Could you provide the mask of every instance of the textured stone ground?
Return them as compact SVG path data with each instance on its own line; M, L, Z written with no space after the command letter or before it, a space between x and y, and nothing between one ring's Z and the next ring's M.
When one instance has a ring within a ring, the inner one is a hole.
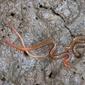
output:
M47 39L48 37L52 37L57 44L57 50L58 52L62 52L66 46L68 46L73 38L77 36L84 35L85 35L85 1L83 0L0 0L0 30L4 29L3 30L3 33L0 33L0 41L4 39L2 38L9 36L11 40L17 44L19 44L20 43L18 37L13 34L4 23L10 21L14 25L16 29L22 36L26 45L28 46L36 43L44 39ZM0 85L85 85L85 52L83 52L83 54L80 59L75 58L75 55L70 55L74 58L71 59L71 62L76 69L77 70L70 68L71 69L66 69L63 64L62 61L62 59L51 61L50 59L38 60L34 59L36 58L30 58L32 57L24 54L24 53L17 50L5 44L0 43ZM49 49L46 46L44 47L31 52L37 56L45 56L49 52L45 49ZM82 49L85 50L85 48Z

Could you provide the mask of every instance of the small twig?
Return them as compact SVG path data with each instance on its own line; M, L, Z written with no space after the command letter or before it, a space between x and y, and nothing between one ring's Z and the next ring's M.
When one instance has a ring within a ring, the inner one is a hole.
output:
M64 58L64 63L66 64L68 60L68 58L65 58L67 57L65 56L71 52L75 53L74 52L74 48L76 44L81 43L85 43L85 36L79 36L75 37L69 45L70 46L65 47L64 52L58 54L57 52L56 54L56 43L54 43L52 38L50 38L43 40L40 42L36 44L32 45L28 47L25 46L23 39L13 26L10 25L10 23L7 24L12 30L20 39L22 46L15 46L17 45L13 43L9 40L11 39L5 39L4 42L10 46L17 49L18 50L27 52L28 54L29 55L34 58L38 58L43 59L41 58L46 58L46 56L50 56L51 58L55 58L56 56L60 56L61 55L60 59L61 58ZM35 50L47 45L52 45L50 44L54 45L52 49L50 50L49 54L44 57L43 56L39 56L31 54L30 51Z

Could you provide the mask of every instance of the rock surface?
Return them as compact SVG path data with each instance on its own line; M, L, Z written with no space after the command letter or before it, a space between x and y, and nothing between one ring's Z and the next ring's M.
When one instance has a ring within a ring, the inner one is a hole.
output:
M82 54L81 58L76 58L75 55L69 55L72 56L71 62L72 64L76 69L76 70L71 68L69 69L65 68L63 64L63 59L54 60L46 59L40 60L33 58L29 55L25 55L25 53L15 49L1 42L4 38L8 38L8 37L14 42L17 44L20 44L18 37L14 34L13 34L9 28L5 23L11 21L11 24L13 24L15 28L22 36L25 44L28 46L35 44L41 41L50 37L52 37L55 42L57 45L57 52L60 53L63 51L66 46L68 46L74 37L82 35L82 36L85 35L85 0L0 0L0 85L85 85L85 47L80 49L80 52L83 48L83 56ZM31 53L37 56L44 56L48 54L48 46L47 46L40 48L33 51Z

